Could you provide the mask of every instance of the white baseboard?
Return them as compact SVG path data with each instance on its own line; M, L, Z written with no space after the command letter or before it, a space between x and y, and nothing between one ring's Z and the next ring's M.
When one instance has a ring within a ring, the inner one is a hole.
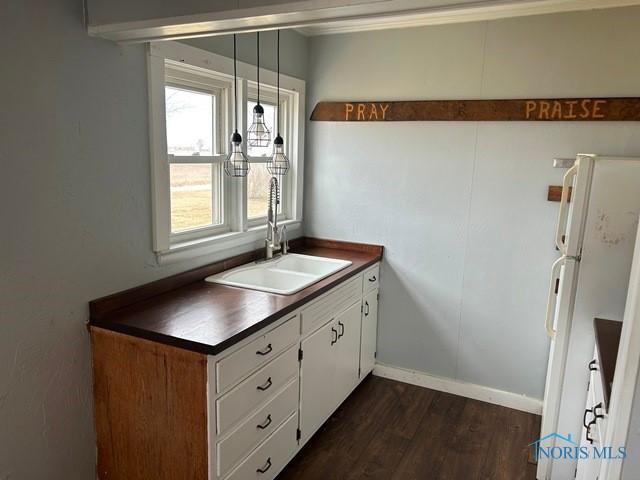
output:
M373 374L382 377L461 396L478 400L538 415L542 414L542 401L537 399L513 393L443 377L436 376L426 373L378 363L374 366Z

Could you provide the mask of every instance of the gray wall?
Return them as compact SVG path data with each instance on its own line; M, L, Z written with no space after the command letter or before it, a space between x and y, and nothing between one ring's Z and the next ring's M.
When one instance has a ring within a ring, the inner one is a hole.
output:
M282 73L305 80L308 72L308 49L309 39L293 30L282 30L280 40L281 44L280 67ZM214 36L180 40L183 43L214 52L229 57L233 57L233 36ZM265 31L260 34L261 67L271 70L276 71L277 62L276 49L277 35L276 31ZM238 60L252 64L256 64L256 33L237 35L237 54Z
M0 43L5 47L0 116L0 226L0 480L69 480L94 478L95 448L92 409L89 339L85 327L89 300L213 261L214 256L158 268L151 247L151 211L150 207L146 64L143 46L120 47L110 42L89 38L82 27L82 2L75 0L5 1L0 22Z
M305 233L316 236L379 243L387 248L383 266L378 361L538 398L542 397L549 345L543 327L550 267L557 255L553 243L558 204L546 202L547 185L560 183L563 171L552 168L552 157L572 157L579 152L640 156L640 126L636 123L569 123L475 122L339 123L308 122L305 199ZM320 100L364 100L619 96L640 94L640 62L631 60L640 58L640 8L632 8L431 27L314 37L310 45L308 112Z

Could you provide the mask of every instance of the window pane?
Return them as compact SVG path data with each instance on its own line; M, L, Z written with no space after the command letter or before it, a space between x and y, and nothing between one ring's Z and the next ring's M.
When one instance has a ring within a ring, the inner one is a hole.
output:
M217 194L214 198L219 198L219 191L217 178L219 178L219 166L213 166L209 164L170 164L171 219L171 232L177 232L189 229L219 224L221 224L220 205L214 205L212 200L214 188Z
M253 163L247 177L247 189L248 201L247 210L248 218L262 217L267 215L269 186L271 176L268 171L265 164L259 164Z
M247 195L248 199L247 212L247 217L250 219L267 216L269 189L271 175L268 171L265 164L259 164L253 163L247 177ZM280 192L280 203L278 207L278 214L282 213L282 206L283 202L282 195L282 177L278 177Z
M261 104L264 109L264 117L265 123L271 134L271 141L267 147L253 147L247 144L247 154L250 156L272 156L273 140L277 132L275 127L276 119L276 112L275 105L262 103ZM249 101L247 104L247 129L250 127L253 121L253 109L255 105L255 101Z
M200 155L213 155L213 140L214 96L209 94L166 86L165 91L167 138L168 153L181 156Z

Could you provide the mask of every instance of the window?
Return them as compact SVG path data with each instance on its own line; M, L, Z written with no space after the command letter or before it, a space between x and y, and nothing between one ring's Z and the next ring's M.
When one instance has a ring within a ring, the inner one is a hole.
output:
M272 153L272 147L251 147L244 143L251 165L249 175L241 179L226 177L223 166L233 125L233 64L231 59L174 42L150 44L148 58L149 66L150 132L154 237L154 248L160 261L209 253L243 244L258 243L265 233L270 175L266 167ZM281 74L280 110L280 130L285 140L292 167L289 174L279 179L281 202L278 209L279 221L288 224L290 229L299 228L302 208L302 145L304 118L304 82ZM238 62L238 126L245 141L257 95L254 66ZM262 69L261 76L260 100L265 110L265 121L272 133L272 141L277 131L275 73Z
M268 171L267 164L272 155L273 145L271 144L267 147L257 147L247 146L247 153L251 162L251 169L247 177L247 217L250 225L258 224L266 219L268 204L268 197L271 175ZM271 133L272 143L277 133L276 119L277 113L276 106L277 100L276 91L266 86L261 86L261 95L260 102L264 109L264 120ZM290 174L283 177L278 177L281 201L278 210L279 219L286 218L289 199L287 195L290 185ZM246 119L247 129L251 125L252 119L251 113L257 101L257 89L250 86L247 105L248 114ZM286 98L281 98L280 124L283 128L281 133L285 135L286 118L289 112Z

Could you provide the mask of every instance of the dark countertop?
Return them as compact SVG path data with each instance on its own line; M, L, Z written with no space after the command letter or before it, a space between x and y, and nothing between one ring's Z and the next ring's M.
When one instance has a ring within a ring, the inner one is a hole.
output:
M615 370L622 327L623 322L596 318L594 321L596 344L600 361L599 369L603 385L604 401L604 408L608 411L608 407Z
M205 282L205 277L260 258L262 250L252 252L90 302L91 319L90 326L103 328L206 354L215 355L291 312L302 305L381 260L383 248L379 246L305 238L292 242L292 252L350 260L352 265L292 295L281 295Z

